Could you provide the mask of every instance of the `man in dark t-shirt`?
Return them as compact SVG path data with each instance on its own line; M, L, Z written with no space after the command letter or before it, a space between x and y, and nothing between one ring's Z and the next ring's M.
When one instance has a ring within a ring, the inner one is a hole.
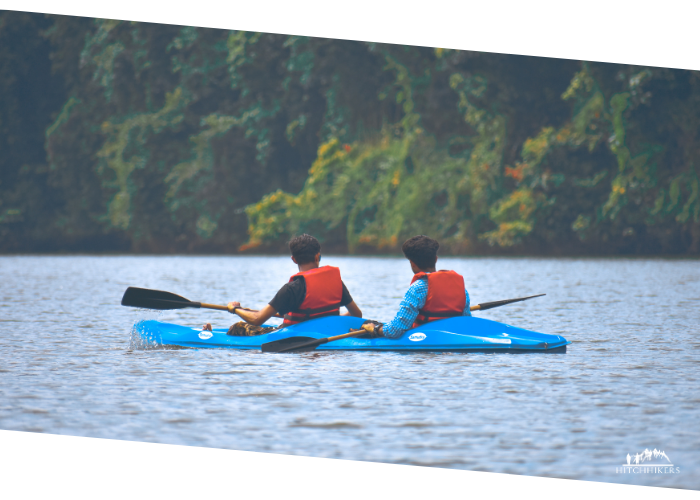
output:
M319 242L312 236L305 234L291 240L289 245L293 260L298 266L299 272L291 277L289 282L282 286L270 303L258 311L241 308L240 302L236 301L228 303L229 312L236 314L249 325L260 326L272 316L284 316L286 326L310 319L327 315L346 315L362 317L362 312L355 303L342 280L338 269L330 266L320 266L321 255ZM203 325L204 330L211 330L211 323ZM345 307L347 312L339 313L339 307Z
M279 315L284 315L292 311L298 310L306 297L306 282L303 276L295 276L293 280L283 285L269 304ZM339 305L346 307L354 302L349 292L344 283L342 285L342 298ZM356 316L361 317L361 312L358 307Z

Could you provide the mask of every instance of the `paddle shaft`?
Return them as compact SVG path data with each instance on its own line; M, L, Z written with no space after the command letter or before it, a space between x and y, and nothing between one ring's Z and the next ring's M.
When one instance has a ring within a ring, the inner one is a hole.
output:
M191 302L182 305L186 305L186 307L199 308L213 309L214 310L229 311L228 306L198 302L189 301ZM234 309L240 309L251 312L258 312L257 310L253 310L248 308L244 308L239 306ZM283 318L283 316L276 313L274 317Z
M213 304L203 303L193 303L195 304L199 304L199 307L204 308L217 310L228 311L228 307L226 306Z
M292 337L268 343L261 345L263 352L281 353L295 351L311 351L323 344L333 341L356 336L368 333L365 329L360 329L336 336L318 339L311 339L307 337Z
M190 301L185 307L200 308L212 309L214 310L229 311L228 307L223 305L211 304L200 302L194 302ZM257 310L253 310L248 308L244 308L239 306L235 309L240 309L251 312L258 312ZM279 314L275 314L274 317L280 318L284 318L284 316Z
M360 329L343 334L323 339L318 339L320 340L324 340L323 344L324 343L351 337L359 335L359 334L368 333L367 330L361 329Z
M532 298L541 297L547 294L540 294L537 295L519 298L510 299L498 301L489 302L472 306L470 307L470 311L485 310L516 302L527 300Z
M291 347L287 350L295 350L303 348L314 347L333 341L356 336L363 334L368 333L367 330L361 329L353 331L340 335L320 339L316 339L302 344Z

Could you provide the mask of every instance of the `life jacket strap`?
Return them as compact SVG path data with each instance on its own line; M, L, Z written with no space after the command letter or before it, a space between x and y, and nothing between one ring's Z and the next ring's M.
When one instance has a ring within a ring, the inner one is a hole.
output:
M284 320L297 322L309 320L313 316L314 319L327 316L336 316L340 314L339 310L341 306L340 303L319 308L307 309L300 309L296 311L291 311L284 315Z
M436 312L423 310L419 310L419 313L415 321L416 323L421 324L425 323L430 321L430 318L445 318L462 316L464 312Z

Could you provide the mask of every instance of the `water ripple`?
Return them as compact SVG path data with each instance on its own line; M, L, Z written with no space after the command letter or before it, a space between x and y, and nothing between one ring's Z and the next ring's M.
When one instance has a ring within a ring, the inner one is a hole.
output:
M287 257L12 257L0 258L0 428L16 430L395 463L684 488L700 488L698 366L700 362L697 304L700 299L700 263L688 260L443 258L439 265L463 273L474 303L542 293L548 296L476 314L529 329L563 335L574 342L565 355L532 354L524 356L490 354L345 352L274 356L258 352L162 347L130 330L138 320L150 317L199 327L205 320L226 328L234 319L225 313L191 309L159 313L118 306L126 285L168 290L195 300L217 303L239 300L251 308L264 305L295 270ZM412 277L405 259L330 257L323 262L341 267L345 283L367 317L389 320ZM663 449L681 469L680 475L615 474L624 456L647 448Z

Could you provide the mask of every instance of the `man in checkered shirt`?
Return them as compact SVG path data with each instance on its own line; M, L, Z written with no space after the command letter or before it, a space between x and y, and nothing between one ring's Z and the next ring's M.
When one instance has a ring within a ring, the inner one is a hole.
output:
M366 321L362 327L375 336L383 336L389 338L398 338L409 329L429 321L457 316L471 316L469 294L464 286L463 277L452 271L436 271L437 253L440 245L436 240L420 234L409 239L402 245L402 252L409 261L414 275L414 279L401 302L399 310L393 320L385 324L374 321Z

